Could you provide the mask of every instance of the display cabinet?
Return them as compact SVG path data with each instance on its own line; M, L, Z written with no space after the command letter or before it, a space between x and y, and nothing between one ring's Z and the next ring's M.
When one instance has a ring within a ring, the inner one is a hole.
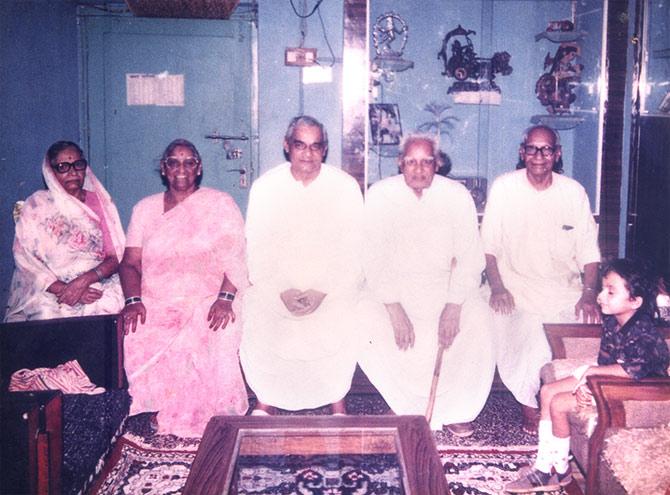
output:
M481 203L481 195L497 176L515 168L518 158L518 149L524 129L535 123L543 123L557 130L561 136L565 174L578 180L587 190L595 214L599 213L599 180L601 171L605 93L604 53L607 28L606 17L607 2L600 0L426 0L419 8L401 0L369 0L370 115L377 115L379 107L397 109L387 126L381 126L372 118L368 127L368 184L397 173L397 133L423 132L435 135L451 163L450 176L468 180Z
M366 105L398 105L398 127L403 134L417 129L439 134L441 146L452 163L451 175L476 186L476 197L496 176L515 167L522 131L534 122L552 118L546 103L537 98L537 84L544 74L555 72L553 60L563 60L558 51L562 43L578 42L579 50L563 50L565 70L558 75L565 95L554 110L563 115L560 132L564 148L565 173L585 185L599 228L599 243L604 257L618 256L622 251L621 234L623 230L622 208L625 204L628 135L630 100L631 31L635 17L635 0L427 0L419 5L398 0L345 0L343 67L343 167L365 186L397 172L397 147L373 143ZM457 71L462 84L453 89L457 66L449 66L449 58L454 54L453 39L446 36L460 27L467 34L458 38L463 56L469 35L475 56L465 58L477 62ZM361 78L361 63L368 58L367 78ZM475 94L453 95L456 89L464 90L475 88ZM493 59L497 58L499 69L506 63L512 68L495 71ZM384 60L400 51L400 62ZM567 21L573 24L573 34L562 35L568 27ZM375 47L374 26L381 30ZM361 85L368 90L364 99L360 92ZM491 94L497 86L501 94Z
M666 0L637 0L638 22L636 38L639 43L640 49L638 53L640 70L639 75L638 95L641 115L647 117L661 117L670 118L670 32L668 28L670 21L670 3Z
M633 93L632 130L630 154L631 158L627 226L627 254L644 258L652 262L658 270L670 281L670 238L667 225L670 214L670 169L668 165L670 153L670 31L668 27L670 20L670 2L666 0L636 0L636 15L635 38L637 48L635 60L637 69L633 79Z

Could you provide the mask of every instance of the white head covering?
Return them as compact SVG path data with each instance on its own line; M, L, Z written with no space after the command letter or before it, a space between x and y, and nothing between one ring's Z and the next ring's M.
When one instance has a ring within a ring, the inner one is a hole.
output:
M85 179L83 188L96 195L100 202L115 250L118 260L122 258L125 245L125 236L117 210L113 203L111 197L102 184L97 178L89 164L86 170ZM58 180L46 155L42 164L42 173L47 186L53 197L56 204L63 215L69 218L87 216L100 223L101 220L95 212L77 198L68 193Z

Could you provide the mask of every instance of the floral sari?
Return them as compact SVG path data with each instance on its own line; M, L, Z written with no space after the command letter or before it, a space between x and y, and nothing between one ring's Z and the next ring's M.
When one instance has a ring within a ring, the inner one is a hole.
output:
M107 255L103 241L102 221L106 223L116 256L121 260L125 239L118 213L108 193L95 176L91 168L87 168L84 188L88 195L95 195L104 218L100 218L91 208L68 193L58 181L46 157L42 164L42 173L48 189L35 192L25 202L17 219L13 249L15 265L5 321L19 321L118 313L123 302L119 279L117 274L91 286L102 291L104 296L90 304L77 304L73 306L58 303L56 296L46 290L56 281L68 282L99 265Z
M230 195L208 188L201 188L165 213L162 193L147 197L135 206L128 230L127 247L142 248L142 301L146 308L146 323L138 325L136 332L127 335L124 344L125 365L132 399L131 414L158 410L159 432L186 436L201 436L209 418L215 414L235 415L244 414L248 406L246 389L241 373L238 356L241 322L240 305L247 283L243 220L239 210ZM209 309L216 299L225 274L238 290L233 306L237 318L223 329L212 331L207 320Z

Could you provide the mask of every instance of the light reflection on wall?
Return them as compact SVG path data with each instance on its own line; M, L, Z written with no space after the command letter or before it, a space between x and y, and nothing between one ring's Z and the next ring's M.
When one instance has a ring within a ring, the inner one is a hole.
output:
M342 131L342 167L358 180L362 188L365 183L365 158L367 151L365 139L367 99L368 64L366 27L367 23L367 0L344 0L344 26L342 84L342 112L343 116Z

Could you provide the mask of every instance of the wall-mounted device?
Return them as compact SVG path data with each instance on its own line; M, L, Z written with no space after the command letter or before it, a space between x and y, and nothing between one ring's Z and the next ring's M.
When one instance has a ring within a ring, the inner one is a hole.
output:
M317 52L316 48L291 47L285 49L285 66L310 66L316 64Z

